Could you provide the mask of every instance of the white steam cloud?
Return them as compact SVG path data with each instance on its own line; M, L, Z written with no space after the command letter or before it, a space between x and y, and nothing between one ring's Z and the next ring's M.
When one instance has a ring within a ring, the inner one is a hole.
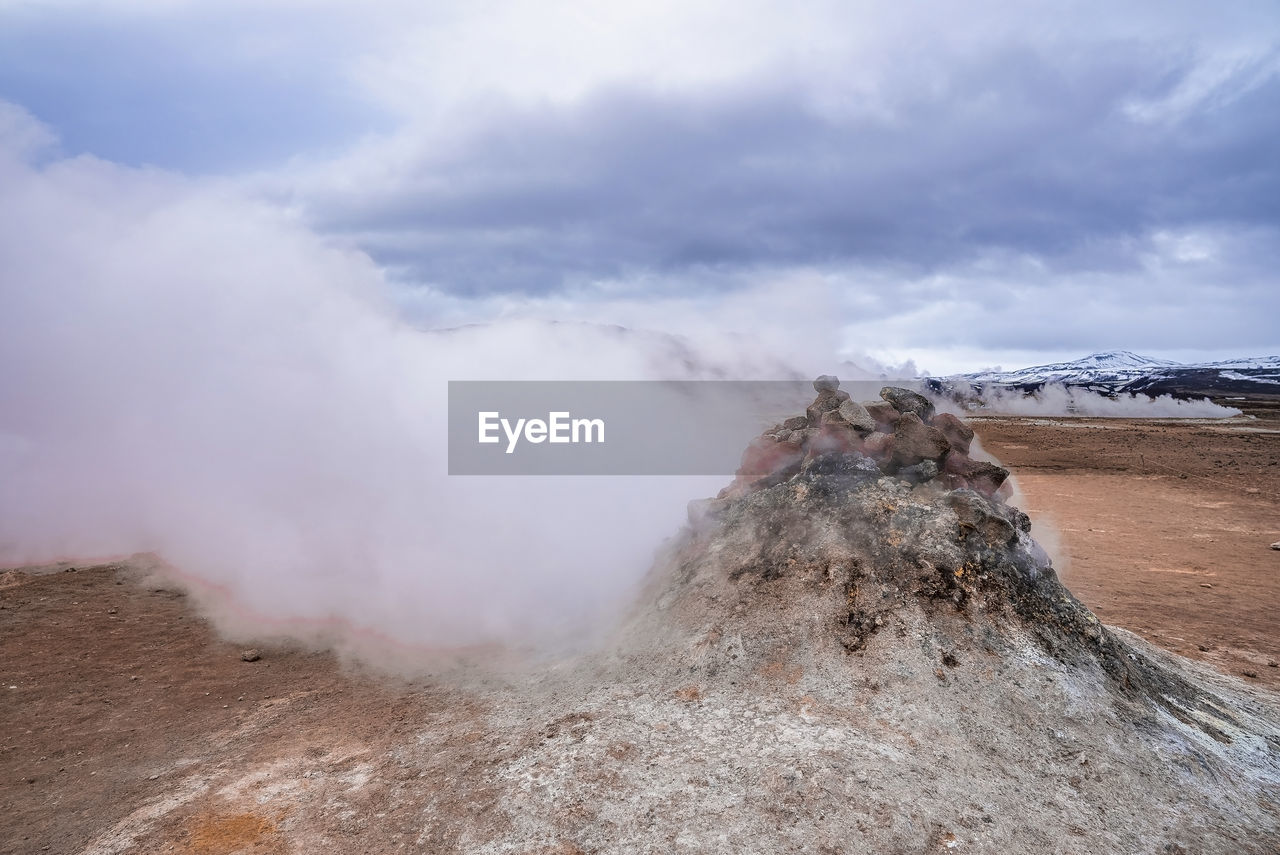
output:
M365 255L333 248L271 207L253 204L224 189L84 158L37 161L40 140L29 119L11 110L0 116L0 473L0 562L15 564L152 551L220 596L222 624L287 629L293 620L429 646L527 640L579 627L622 599L648 567L655 548L684 521L688 499L714 492L724 478L449 478L446 473L447 379L619 379L696 376L709 368L671 339L598 326L520 321L428 334L405 325L386 301L380 273Z
M447 383L451 379L613 379L787 376L791 363L835 364L820 354L802 352L836 340L832 330L786 311L800 292L808 311L822 316L828 292L821 282L781 282L787 301L756 291L713 306L671 298L657 309L641 301L619 304L628 321L657 321L695 335L696 349L680 339L595 325L517 320L429 334L404 323L379 270L365 255L326 243L277 208L249 201L229 187L82 158L52 158L48 132L19 110L0 106L0 564L22 564L153 551L194 580L226 630L331 636L367 649L367 636L432 647L530 641L582 628L626 599L663 539L684 521L687 500L716 492L723 478L450 478L447 474ZM1077 395L1056 402L1002 401L1015 412L1048 413L1139 406L1143 414L1222 415L1225 408L1176 402L1126 405ZM697 334L699 323L753 329L751 340ZM805 344L777 361L772 344L789 340Z
M1227 418L1240 415L1240 410L1215 404L1207 398L1195 399L1178 399L1166 394L1156 397L1139 394L1122 394L1110 397L1091 390L1065 387L1059 384L1047 384L1032 394L1026 394L1019 390L985 387L980 394L988 412L999 414L1034 416L1079 416L1125 418Z

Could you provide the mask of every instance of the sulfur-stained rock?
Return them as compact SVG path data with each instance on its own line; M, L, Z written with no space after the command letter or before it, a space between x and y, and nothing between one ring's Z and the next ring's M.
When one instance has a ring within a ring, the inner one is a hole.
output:
M741 465L737 473L738 477L749 482L757 479L764 478L786 469L793 464L798 465L802 455L798 446L788 442L781 442L767 434L752 441L742 455Z

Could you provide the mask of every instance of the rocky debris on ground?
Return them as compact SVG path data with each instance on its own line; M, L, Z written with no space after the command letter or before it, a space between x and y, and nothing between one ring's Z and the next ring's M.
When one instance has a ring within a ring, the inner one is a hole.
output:
M27 575L18 570L8 570L0 574L0 589L18 586L27 581Z
M241 651L241 660L245 662L253 662L257 661L261 658L261 654L259 650L255 648L252 648Z
M802 416L794 416L766 430L749 445L734 483L722 492L720 498L736 496L786 480L823 455L835 453L856 453L872 460L880 471L917 485L932 483L943 489L974 489L990 497L998 494L1009 472L996 464L969 457L974 432L962 419L950 413L936 413L934 404L921 394L901 387L886 386L881 390L881 401L857 402L839 388L839 378L822 374L813 383L817 396Z

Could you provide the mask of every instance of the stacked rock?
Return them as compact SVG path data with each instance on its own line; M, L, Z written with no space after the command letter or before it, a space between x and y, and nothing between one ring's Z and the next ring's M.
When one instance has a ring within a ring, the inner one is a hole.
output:
M768 429L748 445L734 483L720 494L725 498L780 483L828 454L852 454L868 460L865 465L915 484L934 482L946 489L971 488L993 497L1008 477L1008 471L994 464L969 457L974 431L959 418L949 413L937 413L931 400L906 388L887 386L880 390L881 401L857 402L839 388L838 378L823 374L813 384L818 396L802 416L793 417Z

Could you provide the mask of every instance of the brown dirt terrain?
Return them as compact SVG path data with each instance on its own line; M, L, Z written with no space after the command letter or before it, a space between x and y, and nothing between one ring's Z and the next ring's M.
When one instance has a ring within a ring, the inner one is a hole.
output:
M351 770L351 756L396 736L411 708L420 717L434 710L432 692L395 689L344 670L327 654L276 649L257 662L242 661L242 648L220 640L180 592L149 582L120 564L36 574L9 572L0 586L0 670L5 698L0 710L0 853L76 852L131 809L124 807L171 794L173 783L204 753L246 756L264 760L297 753L311 758L318 786ZM268 809L256 814L214 802L179 811L183 816L164 845L127 847L118 851L158 851L187 853L278 852L275 829L280 818Z
M1054 562L1064 583L1107 623L1126 628L1167 649L1275 689L1280 685L1280 552L1268 547L1280 539L1280 404L1254 403L1245 411L1256 418L1224 421L1067 418L996 418L971 420L986 450L1010 468L1026 498L1020 504L1038 524L1032 533L1044 539L1048 528L1056 529L1062 540Z
M257 661L242 661L242 647L221 640L183 594L128 565L57 566L0 573L0 853L295 853L326 847L335 852L477 852L477 840L511 836L521 800L554 799L556 823L612 834L610 823L642 819L669 826L684 792L736 792L733 779L682 777L700 757L675 737L683 729L712 726L710 689L694 684L658 694L605 686L584 710L550 718L551 702L510 700L490 687L447 681L386 681L344 666L331 655L272 647ZM1280 411L1260 410L1258 421L1223 424L1071 419L993 419L974 422L987 449L1016 472L1041 536L1049 519L1062 533L1063 580L1106 621L1132 630L1167 648L1270 687L1280 686L1276 609L1280 604L1280 553L1267 547L1280 538ZM805 733L830 734L848 710L833 708L827 721L816 675L782 662L759 678L776 694L783 746L804 746ZM975 797L949 828L920 826L931 851L950 849L956 840L1023 827L1025 818L993 809ZM916 750L913 734L893 736L898 699L874 687L855 723L868 752ZM605 793L640 763L670 773L671 790L613 815L578 791ZM1077 810L1078 793L1088 791L1087 754L1069 744L1037 780L1061 779L1055 798L1036 807L1046 816ZM870 830L889 828L914 841L911 823L872 777L833 791L833 805L865 800ZM743 781L776 790L778 828L796 821L787 807L805 788L838 786L811 771L775 777L743 768ZM1095 843L1131 821L1081 813L1075 833ZM575 839L529 837L528 852L584 853ZM567 776L555 761L591 755L594 780ZM730 747L761 732L736 724L723 739ZM1020 762L1016 747L991 758L992 771ZM740 719L773 726L756 709ZM1123 771L1102 769L1097 786ZM847 748L830 749L833 758L854 758ZM950 681L924 675L943 692ZM923 792L943 782L921 777Z

